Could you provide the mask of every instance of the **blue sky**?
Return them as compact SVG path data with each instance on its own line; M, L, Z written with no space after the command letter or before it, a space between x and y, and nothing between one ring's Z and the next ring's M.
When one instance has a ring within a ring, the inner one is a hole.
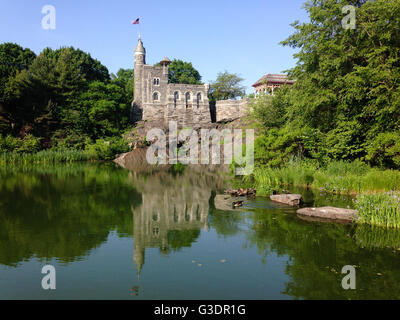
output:
M73 46L88 52L95 58L100 60L114 74L120 68L133 68L133 50L137 43L138 26L130 24L132 20L140 16L140 30L147 53L147 64L158 63L164 56L190 61L200 73L204 82L215 80L219 72L226 71L238 74L245 79L244 83L247 87L247 93L253 92L251 85L265 73L279 73L294 66L293 49L282 46L278 44L294 32L290 25L294 20L307 21L307 16L302 6L305 0L205 0L199 1L185 0L117 0L113 1L99 0L45 0L0 0L0 42L15 42L38 53L45 47L58 48L62 46ZM43 5L53 5L56 10L56 30L42 30L42 9Z

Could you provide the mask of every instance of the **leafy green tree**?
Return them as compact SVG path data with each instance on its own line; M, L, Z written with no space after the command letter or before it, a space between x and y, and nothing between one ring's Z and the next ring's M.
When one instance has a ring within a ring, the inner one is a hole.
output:
M130 105L126 100L125 91L119 86L113 83L105 83L98 81L90 83L88 90L81 95L80 100L80 119L85 119L85 115L87 115L87 121L82 122L83 127L89 125L87 133L92 135L92 138L98 138L108 136L119 135L129 122L130 109Z
M111 79L113 83L118 85L119 86L124 89L126 95L127 101L127 103L131 103L133 101L134 91L134 70L132 69L124 69L120 68L116 75L115 74L111 74Z
M110 81L107 68L88 54L78 49L70 47L56 50L45 48L33 61L27 70L17 71L15 75L9 79L4 89L2 110L10 120L14 135L24 136L29 133L45 138L48 144L55 132L59 135L74 134L72 131L88 117L78 111L77 107L81 101L83 93L89 90L91 83L100 81L106 83ZM75 122L74 126L69 126L72 118ZM60 130L65 132L64 134Z
M191 62L185 62L181 60L174 59L169 66L169 82L172 83L195 84L201 84L201 78L200 74L193 66Z
M25 49L18 45L13 43L4 43L0 45L0 133L8 134L11 133L12 127L12 120L10 119L10 115L4 102L4 91L7 84L10 79L16 75L18 71L26 70L32 63L36 56L34 52L29 49Z
M360 159L376 164L383 163L397 166L396 161L389 161L390 153L397 157L397 151L385 153L386 160L373 155L385 145L382 134L399 131L400 122L400 27L400 2L395 0L378 0L373 2L364 0L308 0L304 6L310 17L310 22L302 23L294 22L295 33L281 43L297 50L295 57L297 61L296 67L289 71L289 75L297 80L292 89L287 90L273 98L273 102L263 104L267 110L280 110L278 118L284 113L284 122L278 125L279 128L288 128L286 132L299 132L296 138L304 148L302 154L317 158L353 160ZM344 29L341 22L344 16L341 9L348 4L356 6L356 29ZM309 139L310 135L304 131L312 132L317 139ZM265 129L268 129L270 122L264 120ZM292 156L297 156L298 150L293 150ZM376 140L381 140L382 144L378 145Z
M1 103L4 92L4 88L10 77L13 77L19 71L27 69L31 64L37 55L29 49L23 48L17 44L11 43L4 43L0 45L0 101Z
M210 94L211 101L221 100L234 99L245 96L245 87L240 84L244 79L240 77L236 74L231 74L226 71L218 74L216 81L211 83Z

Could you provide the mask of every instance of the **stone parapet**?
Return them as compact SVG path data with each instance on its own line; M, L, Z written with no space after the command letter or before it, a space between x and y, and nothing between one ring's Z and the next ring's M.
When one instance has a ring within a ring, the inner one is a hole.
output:
M249 99L243 99L241 100L226 100L216 101L215 106L216 122L227 122L232 121L247 115L249 111L248 109Z

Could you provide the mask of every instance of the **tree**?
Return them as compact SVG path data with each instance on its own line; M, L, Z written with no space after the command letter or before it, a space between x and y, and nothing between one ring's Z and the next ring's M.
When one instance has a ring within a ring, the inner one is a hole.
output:
M32 63L36 56L34 52L29 49L25 49L18 45L13 43L5 43L0 45L0 133L7 134L11 132L12 128L12 122L9 116L9 114L5 105L4 96L4 91L6 86L10 79L14 77L19 71L26 70Z
M181 60L174 59L169 66L169 83L196 84L201 84L201 77L199 73L193 66L191 62L185 62Z
M126 128L129 122L130 110L130 103L127 104L125 92L121 87L115 84L97 81L91 83L88 90L81 95L80 102L80 110L81 114L78 118L83 119L87 116L88 126L85 131L94 139L102 137L119 135L122 129ZM83 122L82 124L86 126Z
M71 55L71 62L79 66L80 71L84 79L89 82L94 81L105 81L110 80L110 76L107 68L99 61L91 57L90 53L87 53L79 49L74 49L76 48L72 47L63 47L59 49L55 50L48 48L44 49L41 54L42 54L53 60L58 61L61 56L66 52L69 52Z
M4 92L4 88L10 77L13 77L19 71L27 69L31 64L37 55L29 49L25 48L25 49L18 45L13 43L4 43L0 45L0 100L1 102Z
M131 103L133 101L134 89L134 70L132 69L124 69L120 68L116 75L115 74L111 74L111 79L113 83L121 87L125 92L126 97L127 99L127 103Z
M297 80L292 89L273 98L274 107L285 114L285 120L281 127L289 128L289 132L299 132L297 139L305 147L304 154L312 154L316 157L326 154L328 158L349 160L362 159L373 164L399 162L380 159L374 154L394 139L383 139L381 134L391 132L393 137L399 135L400 125L400 2L396 0L379 0L375 1L359 0L308 0L304 6L310 17L310 22L304 23L296 22L291 25L295 28L295 33L281 43L296 49L297 66L289 71L289 76ZM342 8L350 4L356 6L356 29L343 29L342 20L345 16L342 12ZM312 150L308 150L305 141L305 130L313 133L319 139L313 142ZM380 137L381 146L374 142ZM386 154L396 156L398 151ZM265 104L265 108L269 108L269 104Z
M245 96L245 87L240 85L244 79L240 77L236 74L231 74L226 71L222 73L219 73L216 80L211 84L210 95L211 101L221 100L234 99Z
M76 107L80 104L81 94L89 89L91 83L98 81L108 83L110 78L107 68L88 54L78 49L69 47L56 50L45 48L33 61L28 68L16 72L7 82L2 96L3 104L2 110L9 120L13 129L13 134L22 136L29 133L46 138L45 142L50 140L54 132L67 128L71 118L76 117L77 113ZM86 117L78 112L84 119Z

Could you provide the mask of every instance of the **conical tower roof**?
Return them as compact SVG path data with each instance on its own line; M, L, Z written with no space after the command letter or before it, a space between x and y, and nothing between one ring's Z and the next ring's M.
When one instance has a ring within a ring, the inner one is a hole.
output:
M135 49L135 53L141 53L145 54L146 52L145 47L144 49L143 43L140 37L139 36L138 43Z

